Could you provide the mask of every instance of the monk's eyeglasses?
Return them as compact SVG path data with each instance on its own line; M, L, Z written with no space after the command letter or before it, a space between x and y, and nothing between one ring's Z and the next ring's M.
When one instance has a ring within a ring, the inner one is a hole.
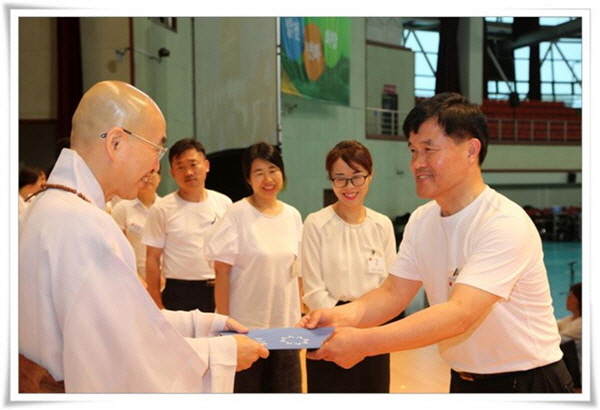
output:
M150 145L157 150L158 160L160 161L165 154L168 150L168 148L160 146L128 130L121 127L122 130L129 135L130 135ZM102 133L100 138L105 138L107 134L108 133Z

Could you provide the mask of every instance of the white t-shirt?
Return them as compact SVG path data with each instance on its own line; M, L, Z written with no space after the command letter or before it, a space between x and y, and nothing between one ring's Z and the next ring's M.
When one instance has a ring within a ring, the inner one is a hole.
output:
M563 337L570 339L582 339L582 317L574 318L571 314L557 321L559 332Z
M300 268L303 279L304 289L303 301L312 310L319 308L335 306L338 301L352 301L382 284L388 274L389 268L396 254L395 236L392 221L386 216L367 208L365 220L360 224L349 224L338 216L331 205L307 216L304 224Z
M124 232L127 238L133 247L136 257L137 272L145 279L146 275L145 267L146 265L146 246L140 242L150 207L146 207L138 198L131 200L122 200L117 203L112 210L111 215L118 225ZM158 195L155 200L160 198Z
M458 213L448 217L442 217L439 205L434 200L418 208L411 216L405 229L399 252L390 271L394 275L412 280L422 281L430 304L434 305L448 301L454 283L466 284L498 296L502 298L471 332L439 343L440 354L454 370L476 373L493 373L525 370L558 361L562 356L547 275L544 263L540 236L530 218L520 206L486 186L483 192L470 204Z
M223 216L233 202L226 195L207 189L207 198L200 202L190 202L183 199L175 192L169 194L155 202L148 215L142 238L142 243L157 248L163 249L163 265L162 274L166 279L198 280L210 280L215 278L214 271L204 256L204 246L205 236L211 226Z
M123 200L123 199L116 195L112 197L111 200L107 201L105 205L105 209L110 215L117 204Z
M297 259L302 233L302 220L298 211L293 207L284 203L282 212L276 216L269 216L260 212L249 203L247 199L243 199L233 204L230 209L208 234L205 250L207 258L212 261L218 261L233 265L230 272L229 307L229 315L250 328L290 327L295 325L300 318L300 299L298 281Z
M562 343L566 342L570 340L574 340L577 350L580 368L581 370L581 360L582 338L582 317L574 318L571 314L557 321L557 324L561 338Z
M160 311L137 278L133 249L110 215L104 211L105 201L101 187L82 158L73 150L63 149L47 182L73 188L89 199L89 203L70 192L54 189L41 193L29 207L20 227L19 246L19 352L47 369L56 380L64 380L66 393L169 392L232 392L236 367L236 343L233 337L205 337L218 334L224 328L226 317L209 313Z

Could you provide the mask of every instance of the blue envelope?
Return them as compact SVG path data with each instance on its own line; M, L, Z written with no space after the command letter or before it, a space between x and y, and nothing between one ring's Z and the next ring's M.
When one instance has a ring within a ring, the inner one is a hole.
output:
M318 349L331 333L334 327L327 327L314 329L296 328L292 327L288 328L256 329L252 329L245 335L265 345L268 350L308 349ZM228 335L235 334L235 332L225 331L220 335Z

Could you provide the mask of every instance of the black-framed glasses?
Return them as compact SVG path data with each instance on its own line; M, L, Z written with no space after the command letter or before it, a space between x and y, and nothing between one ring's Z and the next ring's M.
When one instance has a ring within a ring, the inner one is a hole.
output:
M365 184L366 180L369 176L369 174L365 175L355 175L349 178L336 176L337 177L329 177L333 185L338 188L343 188L347 186L348 182L351 182L354 187L359 187Z
M121 127L122 130L129 135L130 135L150 145L157 150L158 160L160 161L165 154L168 150L168 148L158 145L142 137L137 134L130 131L126 129ZM107 134L108 133L102 133L100 138L105 138Z

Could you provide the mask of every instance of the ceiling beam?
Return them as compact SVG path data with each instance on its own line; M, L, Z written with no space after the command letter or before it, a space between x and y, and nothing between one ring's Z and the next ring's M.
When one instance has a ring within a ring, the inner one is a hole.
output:
M500 48L504 51L508 51L538 43L545 41L551 41L559 38L568 37L581 37L581 17L556 26L543 26L538 30L523 35L514 40L508 40L501 43Z

